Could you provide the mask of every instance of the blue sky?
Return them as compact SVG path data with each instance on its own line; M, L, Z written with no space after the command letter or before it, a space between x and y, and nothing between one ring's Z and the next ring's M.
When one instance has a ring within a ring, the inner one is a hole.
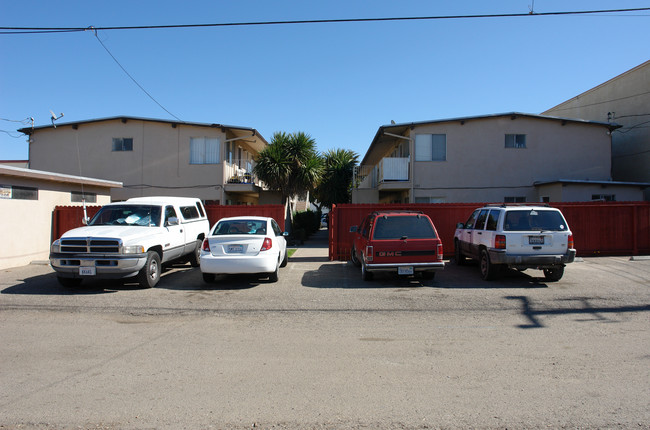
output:
M540 113L650 59L650 11L621 14L602 14L594 16L564 16L258 26L147 30L99 31L96 35L135 80L167 110L183 121L227 124L255 128L269 141L275 131L303 131L315 138L319 151L340 147L353 150L362 158L380 125L507 112ZM14 130L25 126L16 122L33 116L36 126L51 124L49 110L65 114L60 123L121 115L166 119L174 119L132 82L109 55L91 31L53 34L0 34L0 148L0 159L28 159L26 138ZM520 13L569 11L650 7L648 0L584 1L529 0L479 1L344 0L322 1L121 1L22 1L0 0L0 27L96 27L361 18Z

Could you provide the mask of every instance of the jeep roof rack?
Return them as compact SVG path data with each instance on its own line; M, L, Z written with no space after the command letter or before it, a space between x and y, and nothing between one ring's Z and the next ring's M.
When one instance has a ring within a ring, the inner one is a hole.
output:
M532 203L529 202L525 203L498 203L486 204L485 207L508 207L512 206L514 207L521 206L542 207L552 207L547 203Z

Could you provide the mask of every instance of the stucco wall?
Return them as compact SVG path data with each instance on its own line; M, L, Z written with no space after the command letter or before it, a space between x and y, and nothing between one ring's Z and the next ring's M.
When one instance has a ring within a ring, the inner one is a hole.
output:
M77 130L68 124L52 129L37 130L30 138L30 168L123 182L124 188L112 190L113 200L122 200L132 197L149 195L190 196L208 200L223 200L223 164L226 135L221 128L202 127L189 125L178 125L130 119L125 122L117 119L78 125ZM190 163L190 137L207 137L220 138L220 164L199 165ZM133 138L133 151L112 151L112 138Z
M417 127L412 130L410 135L413 140L416 134L447 134L447 161L413 161L413 197L443 198L447 202L503 202L505 197L525 196L529 202L539 201L534 182L562 179L599 180L609 180L611 167L610 150L610 138L607 127L577 123L525 117L500 117L475 119L469 121L436 123ZM505 134L526 134L526 148L505 148Z
M52 213L56 205L74 206L82 203L71 203L71 191L80 191L80 184L66 184L37 180L17 178L10 178L0 175L0 184L33 187L38 189L38 200L0 199L0 225L4 226L2 237L2 246L0 246L0 269L25 265L35 261L47 261L51 242ZM97 202L92 205L103 205L110 202L109 189L84 185L84 192L97 194Z

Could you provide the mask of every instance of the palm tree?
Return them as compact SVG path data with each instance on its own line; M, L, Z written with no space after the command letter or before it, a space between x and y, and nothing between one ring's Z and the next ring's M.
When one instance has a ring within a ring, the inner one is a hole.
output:
M347 203L351 203L351 190L354 168L358 162L358 156L355 152L345 149L331 149L322 155L324 167L324 171L320 182L314 193L317 200L324 206L331 208L332 204Z
M284 218L292 221L293 208L291 204L291 196L304 196L307 192L312 191L320 179L322 168L322 162L317 150L315 140L307 134L300 132L289 134L282 132L275 132L269 146L259 153L254 170L254 174L267 185L269 189L280 191L288 216Z

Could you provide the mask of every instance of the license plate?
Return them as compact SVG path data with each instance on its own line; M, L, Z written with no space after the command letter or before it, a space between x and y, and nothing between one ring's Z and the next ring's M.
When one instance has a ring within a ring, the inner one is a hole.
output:
M96 268L94 267L80 267L79 270L79 275L82 276L95 276L96 274Z
M243 253L243 245L228 245L227 252L230 253Z
M402 267L398 267L398 275L413 275L414 273L414 271L413 266L404 266Z
M529 244L532 245L543 245L544 243L544 236L529 236Z

